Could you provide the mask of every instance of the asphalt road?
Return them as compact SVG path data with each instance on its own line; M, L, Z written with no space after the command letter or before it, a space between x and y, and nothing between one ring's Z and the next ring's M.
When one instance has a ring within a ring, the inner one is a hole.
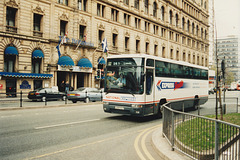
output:
M87 105L72 106L66 107L46 108L23 110L18 110L4 111L0 112L0 155L0 159L76 159L103 160L122 159L126 160L139 159L139 154L146 151L140 142L143 135L145 135L144 140L144 144L155 159L160 159L154 150L151 145L150 138L150 132L147 133L142 131L155 128L163 121L161 120L150 117L141 119L104 113L102 109L102 105L98 103L92 103Z
M155 159L160 159L159 156L154 149L151 142L151 133L162 124L162 119L156 119L152 117L142 118L138 118L118 115L105 113L103 111L101 103L92 103L86 104L78 102L76 105L71 103L64 107L58 107L14 110L0 111L0 159L16 160L17 159L70 159L109 160L123 160L141 159L142 156L149 160L151 156ZM200 113L202 115L215 113L215 95L210 95L209 100L206 104L201 106ZM227 92L227 111L236 111L236 97L239 97L240 92ZM51 105L57 104L56 106L63 103L62 101L57 101L55 102L51 102ZM28 102L31 103L37 104L38 107L41 102ZM197 111L187 111L196 114L199 112ZM5 103L1 103L0 106L4 104Z

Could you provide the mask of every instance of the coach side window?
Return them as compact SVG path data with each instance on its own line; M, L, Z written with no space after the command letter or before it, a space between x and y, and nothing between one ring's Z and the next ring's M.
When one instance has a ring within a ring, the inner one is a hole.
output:
M157 77L161 77L161 76L165 77L169 77L170 75L170 63L167 62L157 61L155 63L156 68L155 66L155 72L157 73L155 73Z

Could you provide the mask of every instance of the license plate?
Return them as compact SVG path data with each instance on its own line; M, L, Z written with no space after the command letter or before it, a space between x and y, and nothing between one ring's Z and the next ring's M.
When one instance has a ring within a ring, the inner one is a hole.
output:
M30 93L30 95L34 95L34 93Z
M124 110L124 107L120 106L115 106L115 109L120 110Z
M70 96L75 96L75 94L70 94Z

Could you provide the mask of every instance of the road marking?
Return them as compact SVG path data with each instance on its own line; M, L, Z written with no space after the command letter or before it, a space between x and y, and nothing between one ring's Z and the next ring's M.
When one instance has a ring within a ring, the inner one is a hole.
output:
M19 114L20 115L11 115L5 116L1 116L1 118L9 118L23 116Z
M138 131L140 130L136 131L132 131L134 132L124 134L117 136L104 139L93 142L88 143L76 146L73 146L73 147L60 150L53 152L48 153L40 155L34 157L26 158L26 160L30 160L37 159L45 157L52 156L52 155L61 153L69 151L76 149L77 149L88 146L98 144L104 142L115 140L117 138L119 138L131 135L132 134L134 134L142 131L143 130Z
M90 122L98 121L101 119L94 119L90 120L80 121L65 123L52 125L44 126L37 127L33 128L37 130L38 129L40 129L52 128L56 127L65 126L69 125L78 124Z
M135 140L134 145L136 151L140 159L143 160L149 159L150 160L154 160L154 159L147 149L146 144L145 146L146 137L152 132L156 129L162 125L158 125L156 126L155 126L148 128L144 130L139 134ZM141 140L141 146L140 146L139 141L140 143L140 138ZM145 153L146 157L145 159L145 156L142 154ZM141 149L144 151L142 152L141 153ZM140 147L142 148L140 149Z

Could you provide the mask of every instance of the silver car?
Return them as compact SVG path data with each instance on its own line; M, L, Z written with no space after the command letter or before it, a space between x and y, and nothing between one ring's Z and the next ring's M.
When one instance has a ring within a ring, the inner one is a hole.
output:
M83 87L79 88L73 91L70 91L67 95L68 100L70 100L74 103L76 103L78 101L85 101L83 102L88 103L90 101L102 101L102 93L103 95L102 91L96 88L88 88Z

